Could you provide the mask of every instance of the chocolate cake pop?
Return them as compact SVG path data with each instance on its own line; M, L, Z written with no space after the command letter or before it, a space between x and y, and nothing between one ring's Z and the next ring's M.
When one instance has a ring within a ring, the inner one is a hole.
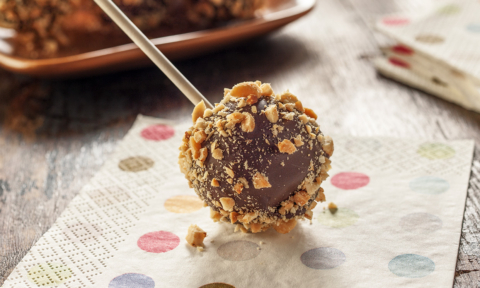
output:
M229 222L236 225L235 230L248 231L255 233L266 230L272 227L279 233L288 233L293 229L299 219L312 219L312 209L320 202L325 201L324 190L319 186L328 176L334 146L331 137L323 135L316 121L317 115L310 109L304 107L297 97L287 91L281 94L274 94L270 85L257 81L237 84L231 89L225 89L223 100L215 105L215 109L207 109L202 101L194 108L192 116L193 126L186 131L180 149L179 164L189 183L198 195L211 209L211 218L215 221Z

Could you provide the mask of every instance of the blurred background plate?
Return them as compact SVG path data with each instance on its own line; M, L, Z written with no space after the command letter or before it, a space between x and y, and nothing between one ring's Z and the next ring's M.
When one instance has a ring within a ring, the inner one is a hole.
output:
M267 7L255 18L251 20L237 21L232 22L222 27L211 29L155 38L151 40L170 60L180 60L200 55L271 32L303 16L312 10L315 4L315 0L270 0ZM29 59L16 56L8 41L15 35L14 31L3 28L0 32L0 67L10 71L33 76L45 78L74 77L90 75L129 69L152 65L150 60L132 43L66 56L44 59Z

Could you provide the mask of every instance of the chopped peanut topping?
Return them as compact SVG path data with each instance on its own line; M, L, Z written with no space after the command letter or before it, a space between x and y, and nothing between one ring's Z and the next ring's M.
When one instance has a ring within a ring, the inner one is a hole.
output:
M295 104L293 103L288 103L284 105L286 109L290 112L294 111Z
M212 209L210 209L210 216L212 220L213 218L214 222L216 222L220 221L220 220L222 216L220 213Z
M227 174L231 177L234 178L234 171L227 167L224 167L224 170L225 168Z
M274 224L273 227L278 233L285 234L289 233L292 229L296 226L297 222L295 219L291 219L291 220L286 222L286 221L281 220Z
M207 127L207 123L206 122L203 118L199 117L196 121L194 127L197 129L203 130Z
M312 220L313 216L313 212L309 210L304 214L305 218L306 218L310 220Z
M315 200L315 201L320 202L325 202L326 200L326 199L323 188L320 188L319 193L318 191L318 195Z
M198 160L204 162L208 155L208 151L207 148L201 148L200 151L200 155L198 159Z
M204 111L206 110L206 106L203 100L199 102L195 107L192 114L192 119L193 123L197 123L196 122L199 117L203 117Z
M300 191L296 193L293 198L296 203L300 206L303 206L309 202L310 196L307 192L303 191Z
M214 149L212 153L212 157L216 159L217 160L222 160L223 158L223 153L221 149L217 148L215 149Z
M252 223L250 226L250 228L252 232L253 233L257 233L261 231L261 226L263 226L259 223Z
M288 91L287 91L280 95L280 101L284 103L294 103L298 101L298 98L294 95L292 94Z
M235 183L234 189L236 193L241 194L241 193L243 190L244 185L241 183L237 183L236 185Z
M252 94L248 96L247 99L247 104L252 105L258 102L258 96L257 96L253 94Z
M194 138L196 143L200 144L203 143L203 142L206 138L207 137L204 131L202 130L200 131L198 131L194 133Z
M293 206L295 204L291 201L290 201L286 203L284 207L285 207L286 210L290 210Z
M312 202L308 209L311 210L312 210L317 206L317 202L313 201Z
M249 212L251 213L248 213L244 215L243 216L241 220L242 223L249 223L253 220L258 216L257 213L253 212ZM240 219L240 217L237 218Z
M286 139L278 143L278 147L280 152L283 153L294 154L292 153L296 152L296 148L290 140Z
M211 186L218 187L220 186L218 180L214 178L213 178L211 182Z
M270 84L266 83L265 83L260 86L261 94L265 96L269 96L273 95L273 90Z
M253 94L254 95L258 97L261 95L261 90L257 83L253 82L244 82L238 84L234 86L230 92L230 95L234 97L246 97Z
M304 114L303 114L298 117L302 122L304 124L308 123L309 119L308 121L308 116Z
M222 104L219 104L211 111L215 114L224 109L226 107Z
M302 137L299 133L299 135L296 135L298 136L294 138L295 146L299 147L303 145L305 143L302 141Z
M295 108L299 111L303 113L304 111L305 113L305 108L304 110L302 103L300 101L296 101L298 102L295 102Z
M199 158L200 156L200 152L201 144L196 142L194 138L195 137L190 137L190 146L192 150L192 155L195 160Z
M207 235L208 234L196 225L190 225L186 238L187 243L194 247L202 247L204 246L203 241L204 239Z
M324 151L331 157L334 151L334 144L332 138L329 136L325 136L325 140L323 146Z
M237 112L233 112L235 113L230 114L226 117L228 122L230 122L235 123L233 124L239 123L244 120L245 117L246 116L241 113Z
M221 196L220 201L224 210L229 212L233 211L233 206L234 208L235 203L234 199L227 197L222 197Z
M271 186L272 185L268 182L268 178L262 174L258 172L254 175L252 183L253 182L255 189L270 188Z
M236 212L231 212L229 216L230 216L231 223L234 224L236 221L237 223L237 219L238 213Z
M211 109L207 109L204 111L203 118L205 118L209 117L213 115L213 111Z
M272 123L276 123L278 120L279 116L276 105L271 105L265 110L265 114L268 120Z
M305 109L305 114L311 118L312 118L316 120L317 119L317 115L312 109L306 108Z
M255 121L253 117L250 113L246 112L241 113L244 115L245 115L245 119L241 122L241 127L242 131L247 132L252 132L255 128Z

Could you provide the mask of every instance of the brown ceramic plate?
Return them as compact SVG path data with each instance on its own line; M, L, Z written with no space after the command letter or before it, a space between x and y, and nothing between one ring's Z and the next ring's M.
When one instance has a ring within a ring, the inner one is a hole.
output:
M177 60L197 56L230 45L271 32L303 16L313 9L316 0L270 0L268 5L259 16L254 19L229 24L223 27L156 38L152 39L153 43L171 60ZM68 77L90 75L151 65L151 63L143 53L132 43L66 56L44 59L30 59L14 56L14 52L7 39L14 36L14 32L3 28L0 32L0 67L15 72L45 78Z

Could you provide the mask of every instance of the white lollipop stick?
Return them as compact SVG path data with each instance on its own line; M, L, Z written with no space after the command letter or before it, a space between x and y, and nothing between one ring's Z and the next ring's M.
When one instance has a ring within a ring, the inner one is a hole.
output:
M208 109L213 107L210 102L197 90L159 50L127 17L111 0L94 0L100 7L128 36L159 68L180 90L194 105L196 105L203 100Z

